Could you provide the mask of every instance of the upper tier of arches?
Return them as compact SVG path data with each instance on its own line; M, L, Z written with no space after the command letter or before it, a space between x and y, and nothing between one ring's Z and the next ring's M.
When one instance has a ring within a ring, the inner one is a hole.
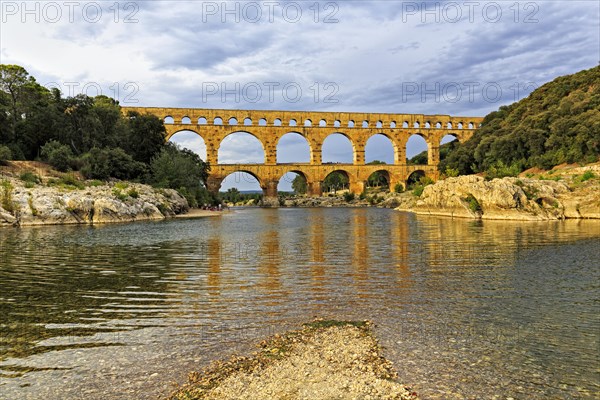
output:
M483 118L479 117L470 117L442 115L370 113L322 112L278 111L243 110L203 109L169 108L147 108L123 107L123 111L134 111L153 114L167 123L196 125L265 126L323 127L350 128L385 128L454 129L475 129L480 126Z

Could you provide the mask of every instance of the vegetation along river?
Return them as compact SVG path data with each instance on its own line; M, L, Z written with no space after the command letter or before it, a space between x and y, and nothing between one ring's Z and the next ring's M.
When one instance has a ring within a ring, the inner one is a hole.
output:
M86 227L50 226L0 230L0 399L144 399L170 394L174 382L185 382L186 373L233 352L248 352L257 339L295 327L314 317L373 320L386 356L395 363L402 382L411 386L422 398L600 398L600 265L600 225L597 221L529 222L475 221L425 217L383 209L241 209L220 217Z

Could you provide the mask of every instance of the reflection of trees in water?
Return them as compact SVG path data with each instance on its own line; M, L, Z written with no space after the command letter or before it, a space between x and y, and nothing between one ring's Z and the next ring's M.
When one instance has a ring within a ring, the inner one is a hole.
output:
M96 334L94 342L118 338L118 332L124 327L111 327L110 320L156 318L156 308L164 305L161 298L144 301L147 310L130 308L127 302L132 293L142 289L146 292L163 293L167 292L167 282L159 278L166 276L167 270L163 267L171 263L172 253L169 248L155 249L151 252L137 251L128 246L95 244L86 245L70 238L91 234L97 228L85 227L35 227L16 230L5 230L0 251L0 314L2 318L0 337L5 343L0 348L0 359L7 357L23 357L40 352L43 347L35 346L39 341L57 337L65 337L67 347L79 348L94 346L88 341L83 343L81 338ZM151 264L153 274L145 273ZM85 318L96 319L91 322Z

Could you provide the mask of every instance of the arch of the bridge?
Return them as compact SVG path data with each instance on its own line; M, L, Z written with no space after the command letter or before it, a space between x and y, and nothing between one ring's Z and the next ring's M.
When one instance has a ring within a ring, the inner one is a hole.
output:
M385 129L357 128L335 128L319 127L295 129L274 126L268 127L236 126L209 126L189 124L166 124L166 141L178 133L184 131L192 131L199 135L205 142L207 153L207 160L213 165L219 164L218 151L224 139L230 135L237 133L247 133L257 138L263 147L265 158L265 164L272 165L277 163L277 145L282 137L291 133L297 134L305 138L309 146L311 164L318 165L322 164L322 150L325 140L332 135L341 134L349 140L353 150L353 163L362 166L365 162L365 151L368 140L376 135L383 135L391 141L394 151L394 165L400 165L405 164L407 142L414 135L422 136L426 143L429 158L428 165L436 165L439 161L439 150L440 142L444 136L449 135L455 136L459 142L463 142L472 136L474 130L453 130L409 128L398 129L394 128Z
M298 135L302 137L306 142L308 146L309 151L310 163L317 163L314 159L314 153L313 151L314 143L312 144L306 134L298 130L291 130L287 132L279 135L278 136L275 142L275 160L277 161L278 152L277 148L280 143L282 138L289 135ZM266 154L265 157L266 160Z
M174 124L191 122L192 124L226 126L269 126L308 127L334 127L343 128L352 126L356 128L411 128L434 129L470 129L477 128L482 121L482 117L454 117L447 115L397 114L318 112L286 111L239 110L207 109L161 108L147 107L123 107L123 112L132 111L152 114L161 119L172 118Z
M283 176L289 173L300 174L307 180L308 194L312 196L318 196L322 194L322 184L326 177L334 171L343 171L349 178L349 190L355 194L359 194L364 191L369 177L375 172L384 171L389 179L390 191L399 183L405 188L410 175L417 171L422 171L423 175L433 178L437 178L437 168L433 166L421 165L405 166L383 164L371 165L361 165L332 163L320 165L300 164L281 164L273 165L251 164L219 164L212 167L207 183L208 190L217 193L224 179L235 173L248 173L257 179L265 197L276 197L278 185Z

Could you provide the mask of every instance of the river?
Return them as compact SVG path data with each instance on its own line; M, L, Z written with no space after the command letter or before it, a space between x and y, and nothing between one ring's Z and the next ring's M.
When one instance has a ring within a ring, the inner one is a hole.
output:
M314 317L345 319L371 319L387 357L394 362L402 382L410 385L423 398L519 398L526 399L569 398L600 399L600 223L596 221L532 222L471 221L420 216L383 209L318 208L314 209L241 209L219 217L83 227L50 226L0 230L0 399L151 399L171 393L174 382L183 383L188 372L233 353L247 353L258 339L296 327Z

